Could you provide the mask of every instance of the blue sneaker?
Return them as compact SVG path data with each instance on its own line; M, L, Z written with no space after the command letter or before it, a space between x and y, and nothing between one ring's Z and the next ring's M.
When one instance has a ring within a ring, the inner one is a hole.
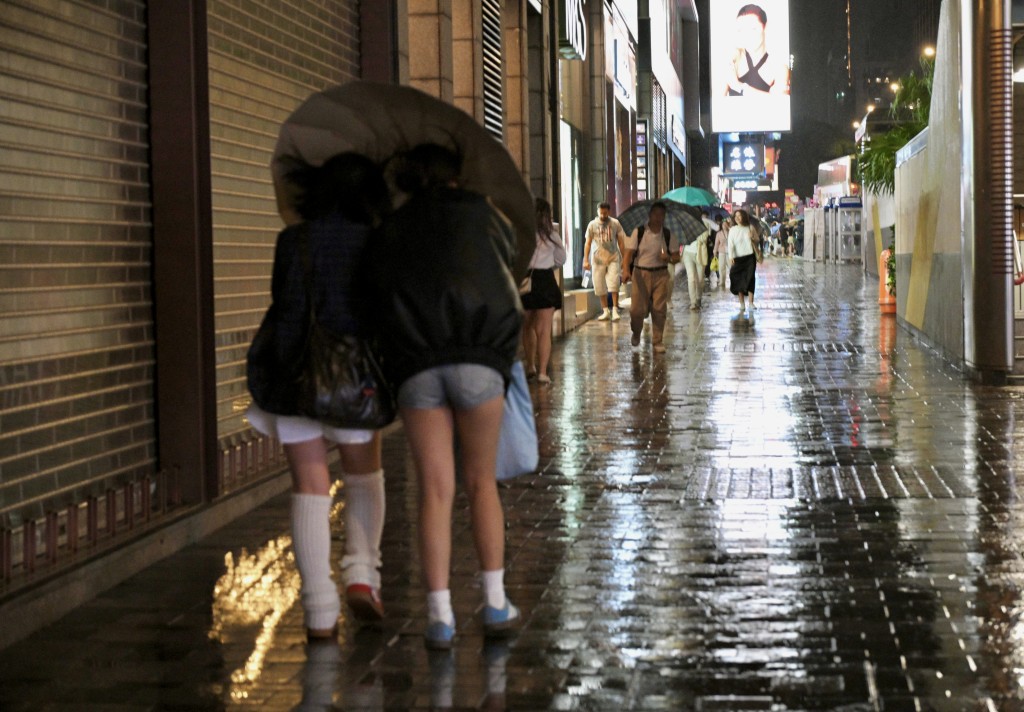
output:
M425 635L425 645L428 650L451 650L455 632L454 628L442 621L432 621L428 626Z
M507 635L517 628L521 622L519 609L506 599L506 605L500 609L485 605L483 612L483 623L485 636L498 637Z

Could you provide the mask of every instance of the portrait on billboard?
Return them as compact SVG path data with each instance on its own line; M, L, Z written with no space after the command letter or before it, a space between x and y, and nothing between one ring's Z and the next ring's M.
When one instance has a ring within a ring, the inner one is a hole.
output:
M789 36L789 0L761 0L753 3L734 0L726 0L711 3L711 27L717 51L712 63L712 129L715 133L769 131L788 131L791 127L790 104L791 82Z

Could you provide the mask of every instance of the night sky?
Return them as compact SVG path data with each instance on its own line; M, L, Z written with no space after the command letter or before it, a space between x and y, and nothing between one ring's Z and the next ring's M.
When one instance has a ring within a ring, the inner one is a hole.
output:
M863 116L868 99L863 89L858 93L864 73L879 67L891 67L896 76L915 68L921 47L919 35L915 34L915 19L926 6L937 8L941 0L851 0L851 37L853 88L847 87L847 35L846 0L790 0L791 52L794 58L792 103L793 131L785 135L782 142L780 188L794 188L802 198L810 194L817 177L817 165L852 149L854 132L852 121ZM709 134L709 141L695 145L692 179L695 184L709 183L709 166L717 163L717 136ZM716 41L705 26L702 30L702 71L707 76L708 47ZM698 8L703 24L708 15L708 0L698 0ZM710 103L710 88L705 86L702 102L705 112ZM926 43L935 44L933 35Z

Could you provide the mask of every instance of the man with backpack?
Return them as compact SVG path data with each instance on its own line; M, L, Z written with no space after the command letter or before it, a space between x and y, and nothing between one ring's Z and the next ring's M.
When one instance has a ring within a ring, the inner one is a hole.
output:
M662 201L656 201L651 205L647 225L638 227L626 240L623 273L624 282L632 282L630 315L633 347L639 346L645 318L650 314L652 323L651 341L654 353L664 353L663 335L670 291L668 264L677 264L680 259L678 239L663 225L668 208Z

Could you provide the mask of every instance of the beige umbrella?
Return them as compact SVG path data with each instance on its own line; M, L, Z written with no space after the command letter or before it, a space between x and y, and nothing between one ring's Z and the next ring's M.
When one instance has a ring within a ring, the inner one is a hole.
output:
M386 161L399 152L421 143L435 143L457 149L463 156L461 183L464 188L486 195L511 221L517 233L516 277L524 274L535 247L536 221L532 195L508 151L471 117L460 109L413 88L359 81L332 88L310 96L282 125L271 166L279 211L287 224L299 222L295 207L298 188L285 178L297 159L305 164L317 166L336 154L348 151L360 153L380 162Z

